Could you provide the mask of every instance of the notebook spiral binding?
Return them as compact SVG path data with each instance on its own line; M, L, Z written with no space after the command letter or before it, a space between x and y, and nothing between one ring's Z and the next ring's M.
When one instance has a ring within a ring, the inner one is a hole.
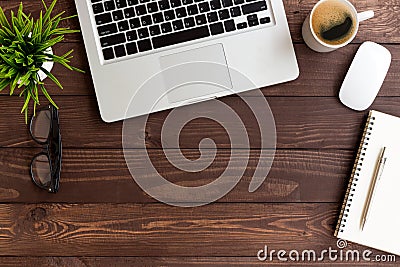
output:
M372 133L373 128L375 119L372 115L372 111L370 111L367 120L363 133L359 148L357 154L354 166L353 167L351 175L343 203L334 235L336 236L345 230L346 223L346 219L350 211L352 199L356 190L358 179L362 168L362 164L364 160L368 145L369 140Z

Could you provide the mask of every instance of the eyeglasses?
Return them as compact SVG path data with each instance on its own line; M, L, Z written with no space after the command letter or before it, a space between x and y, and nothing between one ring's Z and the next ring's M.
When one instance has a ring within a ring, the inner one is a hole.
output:
M32 160L30 166L30 172L33 183L37 185L38 187L51 193L55 193L58 191L60 178L62 155L62 145L59 124L59 118L58 111L52 104L38 110L35 116L31 118L29 129L32 137L34 141L43 146L43 151L37 154Z

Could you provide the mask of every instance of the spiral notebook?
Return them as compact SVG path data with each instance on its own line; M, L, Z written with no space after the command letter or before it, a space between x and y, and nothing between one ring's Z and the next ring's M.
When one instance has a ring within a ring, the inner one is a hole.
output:
M400 200L400 118L382 113L377 111L370 111L359 148L342 207L335 233L336 237L384 251L394 254L400 255L400 214L399 210ZM362 214L375 170L377 166L379 156L384 146L386 147L385 156L387 159L381 177L377 183L374 191L374 197L369 208L369 216L362 231L360 225Z

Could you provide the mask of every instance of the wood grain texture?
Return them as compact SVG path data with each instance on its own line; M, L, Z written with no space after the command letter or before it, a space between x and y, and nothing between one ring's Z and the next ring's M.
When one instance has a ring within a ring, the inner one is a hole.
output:
M60 106L61 126L64 147L61 191L54 195L41 191L31 183L28 171L30 160L40 149L31 139L20 113L22 99L7 96L7 91L1 92L0 101L0 221L0 256L0 266L228 266L260 266L255 255L266 244L272 249L311 249L320 250L337 246L333 231L364 122L366 112L356 113L342 106L337 99L339 88L348 67L360 43L367 40L383 43L392 52L393 62L378 98L372 108L400 116L400 29L400 1L358 0L353 2L360 11L373 9L377 17L362 23L359 34L352 44L333 53L319 54L313 52L305 46L301 37L301 24L317 0L284 0L288 20L300 68L301 76L295 81L262 89L273 111L277 127L277 154L268 178L255 193L246 191L260 151L259 130L250 111L245 107L237 96L226 97L222 101L233 107L244 121L250 140L250 161L244 176L235 189L216 203L198 208L183 209L156 203L135 184L126 167L121 147L121 135L122 123L105 124L100 119L81 35L73 34L55 48L56 53L63 53L74 48L73 65L86 70L86 74L72 73L57 65L53 72L65 87L62 92L49 82L49 91ZM211 166L202 173L183 174L166 161L161 148L174 148L167 142L162 142L160 134L162 124L168 112L161 112L150 116L145 130L133 134L128 158L139 168L143 159L138 157L135 150L143 140L156 167L169 181L188 186L204 184L216 178L227 164L230 154L229 139L221 126L209 120L195 120L185 127L179 139L183 154L190 159L199 158L198 143L205 137L212 138L218 145L217 157ZM59 0L55 11L65 10L68 16L76 13L73 0ZM41 8L41 1L23 1L26 8L36 16ZM20 0L0 0L0 6L7 11L17 8ZM79 28L78 18L63 22L64 27ZM245 149L235 161L247 160ZM349 244L349 249L367 249L361 245ZM364 262L362 266L376 266ZM346 262L341 266L353 266Z
M30 180L28 169L31 159L38 151L34 149L28 149L2 148L0 152L0 202L5 203L25 202L30 203L40 202L89 203L137 203L156 202L141 190L133 180L126 165L122 150L106 149L64 149L61 179L61 190L56 194L48 194L37 188ZM218 201L222 202L333 202L340 203L343 198L343 191L346 187L354 156L352 151L331 150L325 151L285 150L278 150L268 177L257 191L252 193L248 193L248 186L257 165L259 153L252 151L247 168L239 184L227 195ZM242 161L247 162L246 153L240 151L243 155L238 158L230 158L231 154L229 150L220 150L211 166L202 172L192 173L180 171L169 163L161 150L150 150L149 155L161 175L170 181L185 186L199 186L215 180L221 175L230 159L233 163ZM126 159L134 164L133 173L143 165L143 159L137 155L137 150L129 150ZM183 150L184 155L192 160L200 155L197 150ZM176 164L176 159L172 158Z
M281 262L277 259L266 262L259 262L253 257L0 257L0 265L4 267L35 267L39 266L54 267L104 267L136 266L147 267L155 266L182 267L198 267L205 266L220 267L229 266L234 267L257 266L287 266L289 262ZM360 262L332 262L327 260L316 262L290 262L290 266L319 266L360 266ZM380 262L379 265L397 267L398 264L394 262ZM377 263L364 261L361 266L369 266L376 267Z
M267 244L272 249L312 249L320 251L329 247L336 247L336 240L333 236L333 229L337 219L338 209L337 204L215 204L196 208L179 208L158 204L28 204L0 205L0 255L9 256L56 256L61 254L65 256L150 256L156 257L173 256L195 257L199 255L206 257L217 256L252 257ZM360 245L349 244L347 249L364 249Z
M343 106L336 97L268 97L267 99L275 118L278 148L320 148L349 149L354 150L358 145L367 112L355 112ZM54 97L61 107L60 112L60 121L64 148L122 148L122 122L107 124L101 121L94 97L70 97ZM0 100L0 114L8 114L0 125L0 132L7 133L0 136L0 147L27 147L38 146L32 141L24 121L24 117L18 112L20 99L16 97L12 98L3 96ZM231 144L224 128L212 120L199 118L188 123L179 135L181 148L198 148L199 141L206 137L213 139L219 148L230 148ZM165 132L165 141L161 142L161 129L168 112L160 112L149 116L146 129L133 132L126 142L126 146L132 148L143 148L143 138L148 149L157 148L177 148L171 145L168 138L174 138L178 132ZM261 148L259 128L251 111L239 97L226 97L221 100L234 109L243 121L250 141L250 148ZM378 98L371 108L394 115L400 116L400 98ZM234 124L228 119L222 123L235 129L242 126ZM243 140L243 144L237 143L238 147L246 148L247 146ZM191 106L181 108L190 112ZM130 123L142 120L140 119L131 119ZM236 135L237 131L233 130L231 135Z

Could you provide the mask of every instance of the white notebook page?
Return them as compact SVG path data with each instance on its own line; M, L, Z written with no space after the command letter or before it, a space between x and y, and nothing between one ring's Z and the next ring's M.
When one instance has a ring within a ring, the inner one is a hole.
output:
M350 210L344 213L348 215L343 217L342 226L336 237L395 254L400 255L400 212L399 208L400 202L400 118L392 116L376 111L372 111L371 116L375 118L372 122L369 139L364 141L366 149L364 159L360 167L359 176L355 176L359 181L353 181L353 187L356 191L350 192L354 196L349 196L347 203L350 207L345 207ZM386 147L385 156L387 159L381 178L377 182L373 199L371 203L369 213L363 230L360 229L362 212L366 203L368 192L377 163L379 155L383 148Z

